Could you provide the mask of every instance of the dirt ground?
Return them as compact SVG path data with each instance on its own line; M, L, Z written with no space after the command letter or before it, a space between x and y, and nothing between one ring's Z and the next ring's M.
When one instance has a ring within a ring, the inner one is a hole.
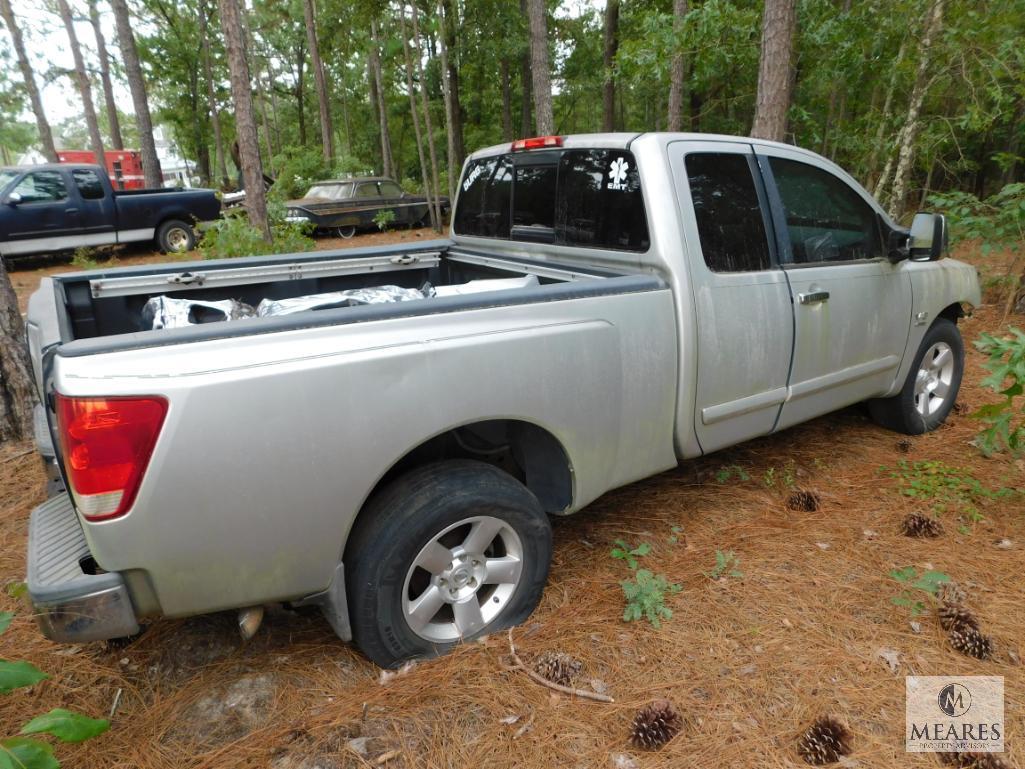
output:
M799 767L796 740L817 715L832 714L848 724L855 738L846 767L940 767L936 755L903 752L905 674L1003 675L1009 759L1025 767L1025 567L1025 463L1002 455L985 459L971 442L979 424L967 414L995 396L980 387L982 356L969 345L967 369L958 408L941 430L909 440L874 426L857 407L705 458L607 495L576 516L555 521L554 567L540 608L514 635L518 653L528 665L546 650L568 652L583 663L574 686L609 693L616 703L607 704L554 693L510 666L506 635L492 636L398 674L385 674L335 638L321 617L275 609L252 642L239 641L231 614L153 623L129 645L58 646L42 639L16 590L0 591L0 609L17 612L11 629L0 638L0 657L30 660L52 677L38 685L0 698L0 735L13 735L28 718L56 706L107 718L116 702L111 731L86 744L56 746L66 767L338 769L342 767ZM963 656L949 646L930 601L917 617L891 601L903 589L888 573L907 566L944 571L961 585L996 651L987 662ZM43 496L43 476L27 446L0 448L0 580L11 586L23 579L28 513ZM667 602L674 614L658 631L645 622L623 622L625 565L608 555L615 539L652 545L640 564L682 586ZM642 751L629 745L630 723L637 709L658 696L672 699L685 719L682 733L657 752ZM943 534L935 539L911 539L899 532L905 514L940 505ZM997 330L1000 312L992 302L961 323L969 344L984 330ZM740 576L710 579L717 551L734 551ZM813 491L820 502L817 510L791 511L786 503L794 490ZM923 499L901 493L912 481L928 491ZM14 273L20 292L30 288L31 275ZM341 244L369 245L369 237Z

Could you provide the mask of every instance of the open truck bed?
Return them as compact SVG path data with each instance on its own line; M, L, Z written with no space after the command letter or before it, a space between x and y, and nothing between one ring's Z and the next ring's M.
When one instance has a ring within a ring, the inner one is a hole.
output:
M466 309L593 296L662 285L658 278L495 255L454 247L450 241L438 240L412 246L392 246L137 267L66 274L45 279L33 303L50 305L51 313L29 311L29 341L32 352L60 343L62 356L74 356L194 341L447 312ZM162 296L211 302L233 300L255 307L261 302L384 286L417 289L427 285L439 293L421 301L336 307L275 317L256 317L230 322L203 322L184 328L151 329L142 312L150 298ZM56 318L58 327L44 330L35 321L40 318Z

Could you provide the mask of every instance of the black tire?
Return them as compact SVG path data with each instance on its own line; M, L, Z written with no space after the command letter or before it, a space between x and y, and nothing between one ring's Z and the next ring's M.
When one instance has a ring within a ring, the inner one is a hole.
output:
M420 467L394 481L370 500L359 517L349 538L345 555L347 594L354 641L365 655L382 667L394 667L407 660L441 655L461 640L448 643L427 640L412 629L403 610L403 591L417 555L446 529L466 519L482 515L499 519L514 532L522 546L520 577L496 617L462 641L521 623L532 613L540 599L548 575L552 549L551 525L534 494L505 472L484 463L467 460L452 460ZM472 600L483 601L486 609L489 601L483 582Z
M926 333L918 350L901 391L896 395L889 398L877 399L868 402L869 412L875 422L889 429L909 435L917 435L934 430L944 422L955 403L964 371L964 344L956 323L944 317L936 320ZM916 408L916 385L925 355L939 344L945 344L953 353L953 368L947 392L935 409L923 416Z
M185 221L171 219L164 222L158 227L155 237L157 246L162 253L184 253L192 250L196 243L196 237L194 229Z

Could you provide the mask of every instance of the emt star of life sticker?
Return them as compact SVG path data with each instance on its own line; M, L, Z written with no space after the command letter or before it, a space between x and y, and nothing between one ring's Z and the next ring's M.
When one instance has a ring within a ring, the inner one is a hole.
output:
M624 190L627 188L626 179L630 165L623 157L619 157L611 163L609 174L610 181L606 187L610 190Z
M1004 752L1004 678L996 676L906 676L906 752Z

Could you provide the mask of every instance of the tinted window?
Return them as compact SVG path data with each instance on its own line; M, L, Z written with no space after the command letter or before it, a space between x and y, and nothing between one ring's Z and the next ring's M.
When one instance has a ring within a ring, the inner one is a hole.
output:
M88 199L102 199L104 196L104 189L98 176L93 170L79 169L75 169L72 173L76 186L83 198Z
M489 237L508 238L510 233L510 209L512 186L512 168L506 157L492 157L469 163L460 186L454 227L459 234Z
M376 183L369 183L365 184L360 184L357 188L356 193L356 197L361 199L372 198L378 198L380 195Z
M381 182L379 185L382 196L390 198L402 196L402 190L396 183L388 181L390 182Z
M23 203L42 202L53 202L66 199L67 195L65 186L60 173L52 171L42 171L27 174L16 186L12 191L21 195Z
M556 221L557 242L574 245L629 250L645 250L648 246L648 230L639 177L633 157L628 153L593 150L565 152L561 160L559 172L559 191Z
M765 228L749 157L745 155L722 153L699 153L688 155L685 161L704 261L711 270L718 272L758 271L770 269L770 256Z
M457 234L509 238L512 228L535 228L549 233L548 241L563 245L643 251L649 247L649 237L639 177L633 156L628 152L609 150L570 150L566 151L491 157L469 163L462 179L454 226ZM530 232L518 229L516 238L530 239Z
M849 185L829 172L801 162L772 157L769 162L783 203L795 263L813 263L877 258L884 255L881 230L875 210Z
M517 226L553 228L555 223L556 182L558 169L555 163L541 165L518 166L515 168L513 201L513 225Z

